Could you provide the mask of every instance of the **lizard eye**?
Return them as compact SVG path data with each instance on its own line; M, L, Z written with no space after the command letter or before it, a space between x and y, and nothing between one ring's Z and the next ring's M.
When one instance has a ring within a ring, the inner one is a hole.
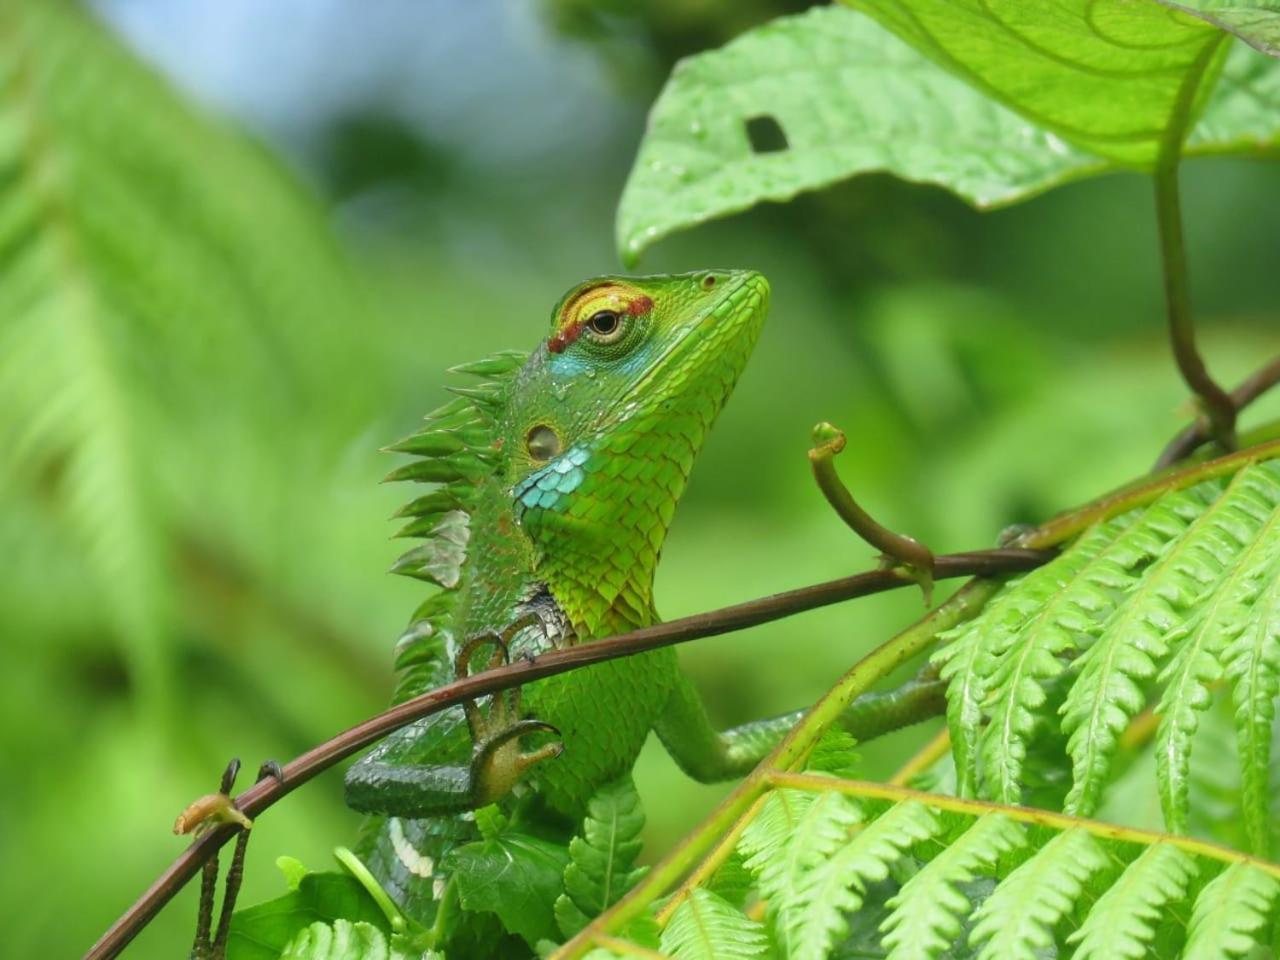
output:
M599 310L588 319L586 326L595 341L602 343L612 343L620 338L624 329L621 315L617 312L612 310Z
M541 424L533 427L529 432L526 438L526 447L531 457L538 461L547 461L558 455L561 447L560 439L554 430L548 426Z

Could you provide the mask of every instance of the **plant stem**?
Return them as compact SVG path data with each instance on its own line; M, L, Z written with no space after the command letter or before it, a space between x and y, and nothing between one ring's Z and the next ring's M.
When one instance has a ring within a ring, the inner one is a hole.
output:
M1231 396L1211 378L1197 349L1190 300L1188 269L1182 223L1178 171L1178 152L1172 151L1157 164L1154 176L1158 227L1160 238L1169 331L1174 356L1183 379L1195 394L1208 421L1208 433L1224 451L1235 450L1236 406Z
M1231 392L1230 396L1237 413L1245 408L1280 382L1280 355L1241 381ZM1152 471L1161 471L1184 459L1211 438L1202 419L1198 420L1185 428L1169 442L1154 465Z
M773 787L817 791L833 790L855 796L881 799L896 803L913 800L929 807L977 817L996 813L1015 821L1043 826L1059 831L1081 827L1096 836L1112 841L1149 845L1162 843L1177 847L1189 853L1228 864L1246 862L1280 880L1280 865L1241 852L1221 844L1184 836L1125 826L1029 807L1007 805L926 792L899 785L836 779L826 776L780 772L774 772L768 777Z
M1064 542L1092 525L1153 501L1168 492L1184 489L1200 482L1235 473L1248 463L1259 462L1280 457L1280 440L1270 440L1215 459L1189 465L1171 473L1127 485L1084 506L1060 515L1014 539L1010 544L1026 548L1039 548Z
M913 777L927 769L948 752L950 748L950 730L945 726L901 767L887 782L891 785L906 786Z
M816 482L828 502L846 524L865 541L880 551L887 559L901 563L917 573L927 594L934 562L934 552L913 538L896 533L880 524L857 503L836 472L833 458L844 450L847 441L845 433L828 422L817 424L813 432L814 445L808 454Z

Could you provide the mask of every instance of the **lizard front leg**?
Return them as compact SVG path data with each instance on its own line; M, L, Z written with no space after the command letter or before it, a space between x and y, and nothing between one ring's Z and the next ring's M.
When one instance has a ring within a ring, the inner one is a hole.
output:
M521 691L519 687L491 695L486 709L474 700L465 701L459 709L448 710L416 722L394 733L350 769L345 780L347 805L363 812L413 818L459 813L486 805L506 795L533 765L559 755L563 748L556 740L527 751L521 748L521 738L532 734L559 733L552 725L521 716ZM461 645L455 658L455 677L469 677L472 657L482 646L493 646L488 665L491 669L507 662L509 638L527 624L519 620L501 634L491 632L471 637Z

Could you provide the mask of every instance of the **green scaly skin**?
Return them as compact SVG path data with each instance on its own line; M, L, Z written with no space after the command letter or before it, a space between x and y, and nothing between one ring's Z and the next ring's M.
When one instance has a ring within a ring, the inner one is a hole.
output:
M656 622L651 590L662 545L697 452L748 360L768 309L769 287L762 275L744 271L706 271L687 275L593 279L570 290L553 312L549 336L527 357L507 352L458 369L482 377L482 384L428 417L426 428L393 448L422 457L391 476L436 484L401 512L412 520L402 533L427 539L395 568L443 587L420 608L397 649L398 701L454 679L459 671L514 657L624 632ZM529 831L567 840L597 788L629 772L651 729L683 769L703 782L731 778L749 771L796 721L796 714L722 732L715 730L669 648L535 682L518 693L430 717L394 734L350 770L346 784L349 805L373 815L360 850L376 876L408 913L456 945L464 935L440 860L454 844L476 835L467 811L495 802Z

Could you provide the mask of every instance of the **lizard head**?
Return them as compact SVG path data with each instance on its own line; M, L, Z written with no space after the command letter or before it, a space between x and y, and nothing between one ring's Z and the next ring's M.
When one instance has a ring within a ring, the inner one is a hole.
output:
M749 271L706 271L690 274L644 278L602 277L570 289L553 312L550 331L512 384L505 426L507 478L516 519L534 544L552 590L566 607L579 606L584 624L591 631L650 619L652 576L665 535L696 455L750 355L768 307L769 287L762 275ZM561 592L586 599L566 601Z

